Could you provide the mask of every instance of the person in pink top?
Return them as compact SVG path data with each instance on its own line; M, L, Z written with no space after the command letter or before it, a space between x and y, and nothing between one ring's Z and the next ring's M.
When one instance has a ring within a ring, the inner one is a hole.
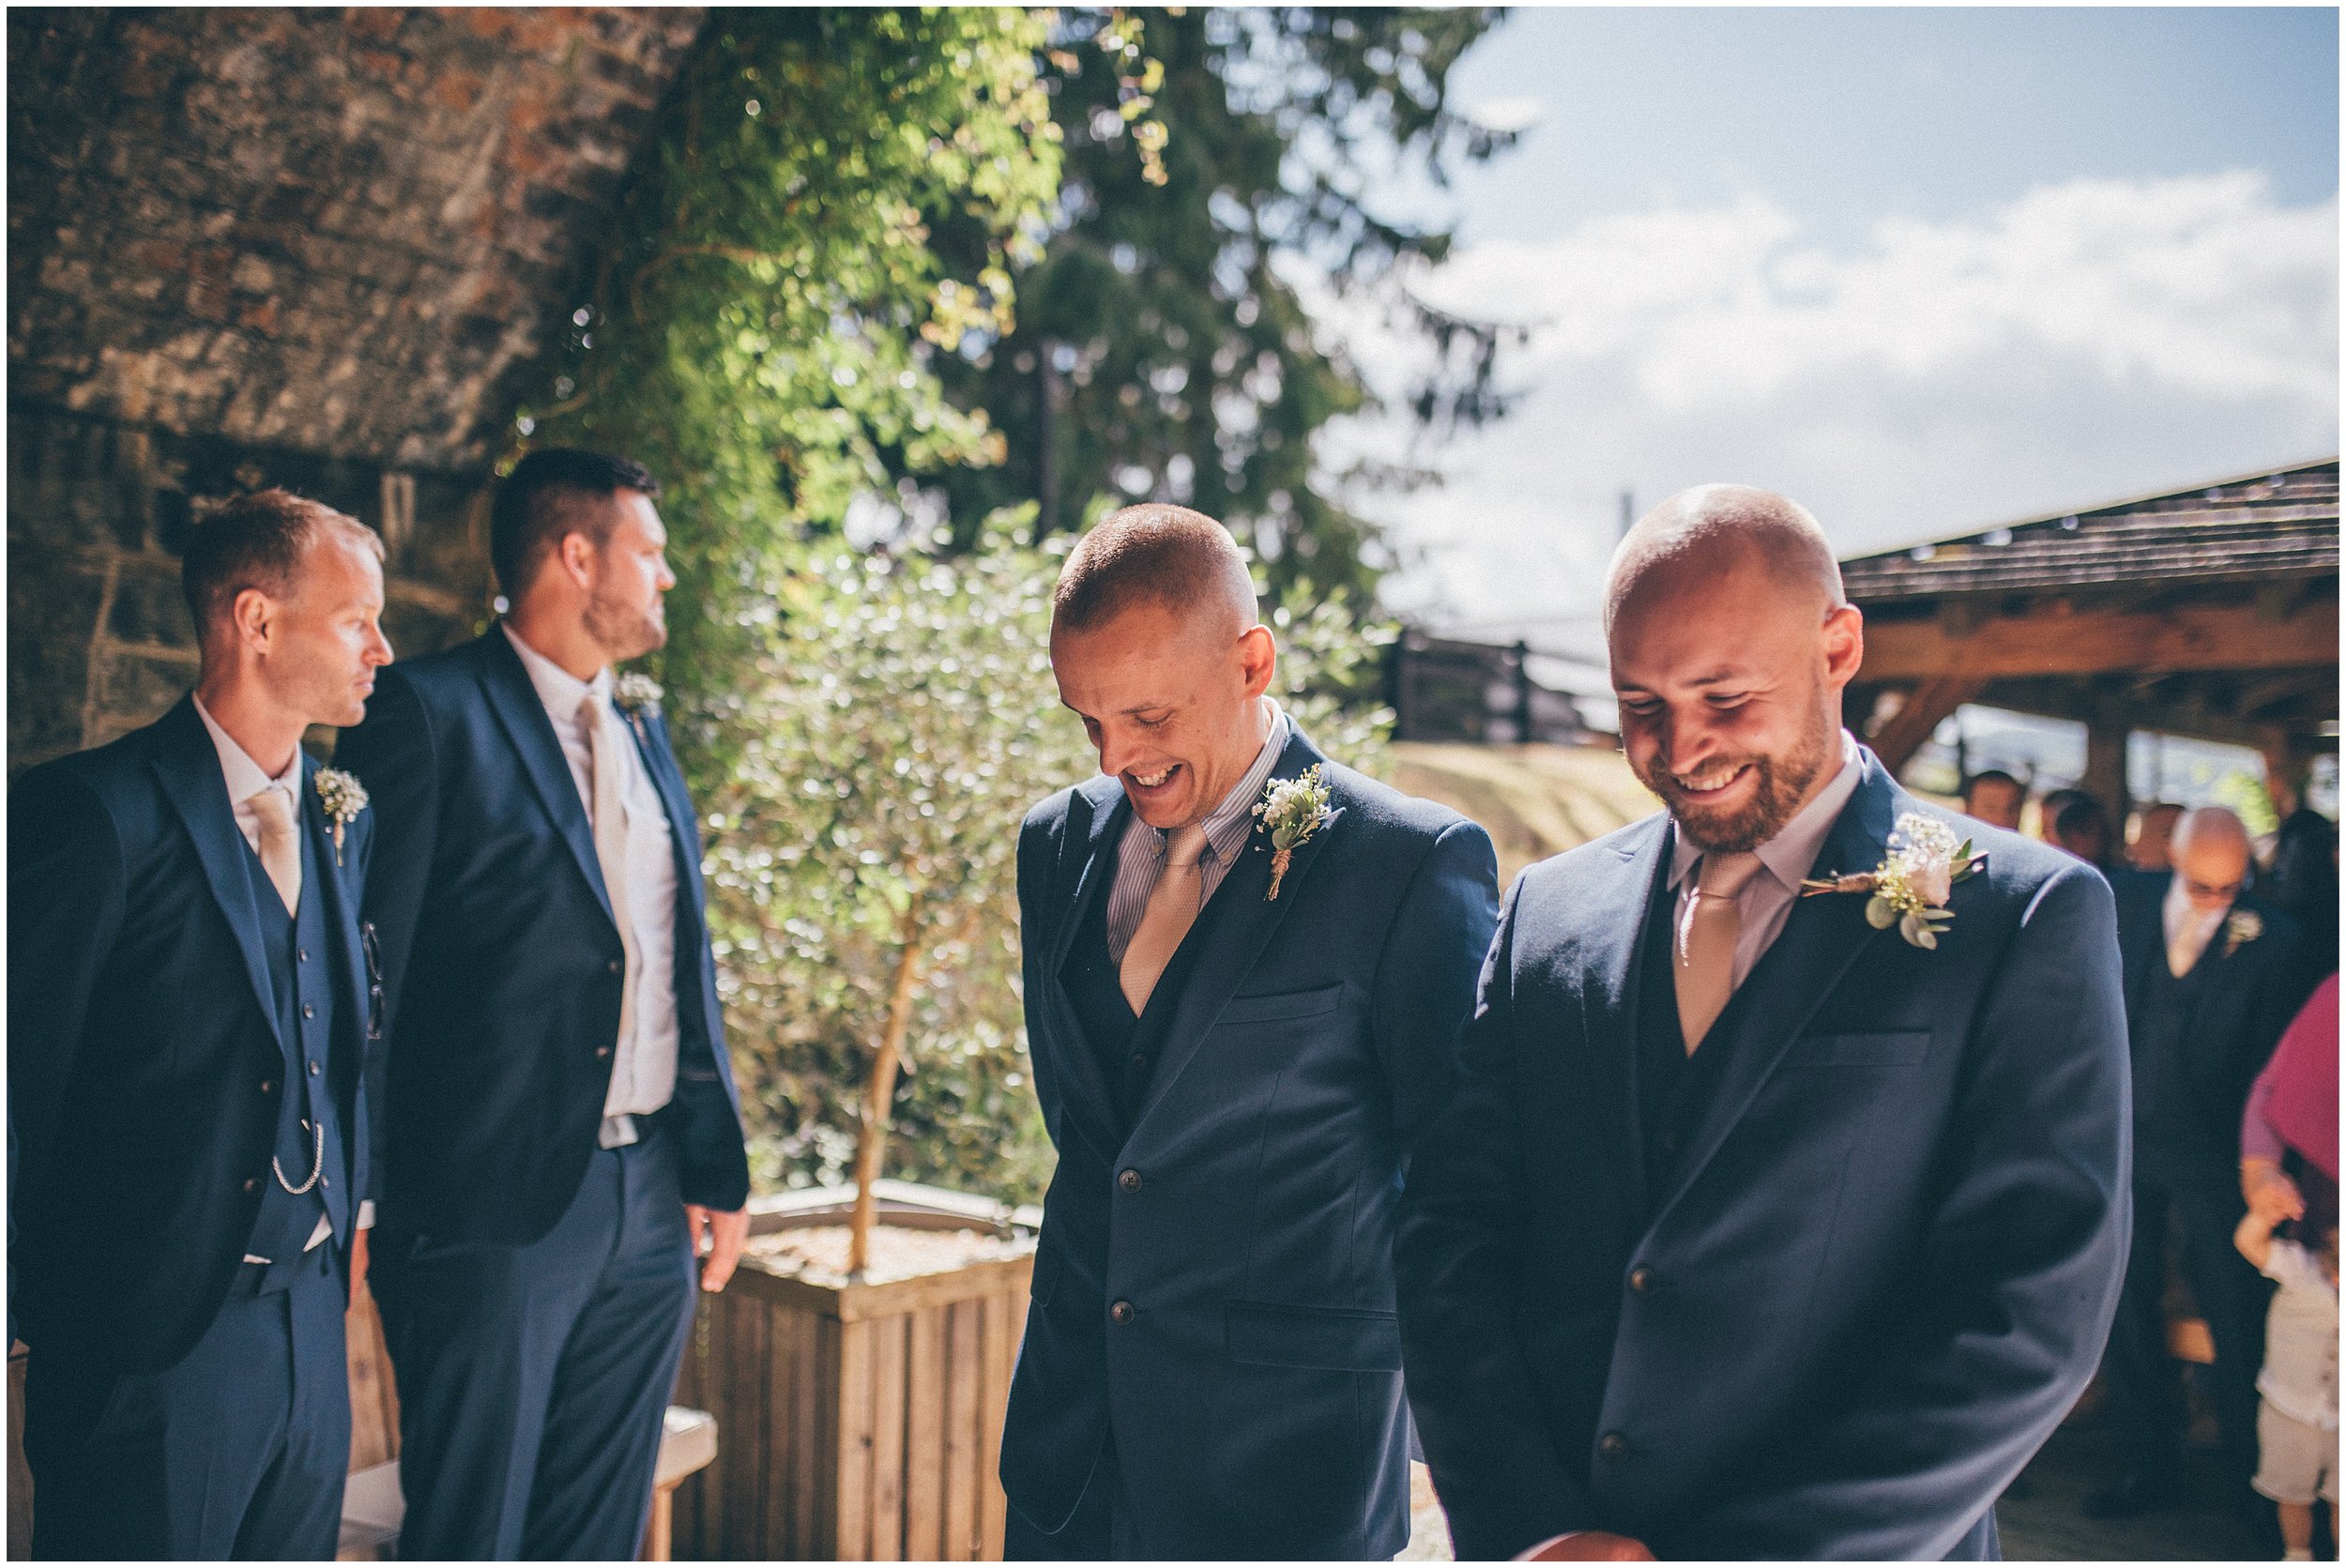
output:
M2332 974L2317 988L2284 1034L2267 1064L2255 1078L2246 1103L2241 1133L2241 1177L2244 1200L2254 1207L2262 1189L2277 1182L2290 1205L2302 1213L2304 1198L2297 1182L2283 1171L2284 1158L2291 1150L2335 1186L2338 1173L2339 1028L2340 1018L2338 976Z

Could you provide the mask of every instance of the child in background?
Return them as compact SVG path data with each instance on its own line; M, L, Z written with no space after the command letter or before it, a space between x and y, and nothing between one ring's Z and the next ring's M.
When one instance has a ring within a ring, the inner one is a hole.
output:
M2278 1286L2270 1306L2264 1361L2257 1385L2262 1396L2258 1426L2260 1460L2253 1489L2277 1504L2287 1561L2310 1561L2313 1504L2318 1498L2329 1505L2333 1536L2338 1530L2338 1227L2336 1188L2323 1182L2311 1208L2283 1182L2262 1188L2234 1234L2237 1250ZM2299 1219L2298 1234L2320 1238L2320 1251L2273 1234L2281 1223Z

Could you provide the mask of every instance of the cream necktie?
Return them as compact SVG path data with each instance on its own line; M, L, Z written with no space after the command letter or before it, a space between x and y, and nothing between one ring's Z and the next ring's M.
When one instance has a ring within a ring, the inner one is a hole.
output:
M632 744L618 727L620 722L607 701L592 693L581 704L580 720L587 730L592 762L594 846L623 949L624 967L617 1041L629 1040L634 1011L637 947L626 878L627 829L623 800L624 759L621 749Z
M2217 927L2217 922L2209 921L2193 906L2187 912L2168 950L2168 961L2171 973L2176 980L2187 976L2201 957Z
M293 801L285 790L273 784L248 799L258 820L258 854L264 868L289 913L297 912L302 879L300 848L296 826Z
M1734 988L1734 955L1741 924L1739 892L1762 865L1756 853L1706 851L1701 860L1695 896L1682 924L1674 971L1683 1038L1688 1056L1696 1051L1729 1000Z
M1160 978L1200 910L1203 884L1200 861L1208 843L1203 824L1194 824L1173 830L1164 864L1120 967L1120 982L1123 994L1135 1016L1143 1012Z

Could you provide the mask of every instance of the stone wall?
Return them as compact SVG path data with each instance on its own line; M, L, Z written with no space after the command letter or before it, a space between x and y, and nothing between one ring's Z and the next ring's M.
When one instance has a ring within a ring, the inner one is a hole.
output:
M314 495L384 530L390 552L388 632L401 653L420 652L467 633L488 612L482 485L544 355L562 339L630 168L650 142L657 107L705 20L700 8L12 10L8 15L9 771L150 721L193 681L192 632L178 598L176 557L194 501L272 483Z

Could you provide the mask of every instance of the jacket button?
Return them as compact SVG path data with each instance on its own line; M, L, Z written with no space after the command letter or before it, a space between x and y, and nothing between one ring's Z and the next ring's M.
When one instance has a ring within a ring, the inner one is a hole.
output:
M315 1076L319 1074L321 1070L318 1061L312 1060L307 1063L307 1070L310 1075Z
M306 948L297 948L297 961L306 963L309 956Z
M1127 1168L1120 1173L1117 1180L1120 1189L1127 1193L1138 1191L1143 1184L1141 1175L1136 1169Z
M594 1054L598 1059L606 1058L612 1055L613 1047L605 1045L597 1047Z
M248 1195L258 1192L261 1184L257 1178L244 1180L242 1183L242 1191Z
M305 1019L313 1018L314 1014L313 1005L305 1003L302 1008L302 1014Z
M1129 1301L1120 1300L1113 1303L1110 1309L1110 1316L1115 1322L1120 1325L1130 1324L1135 1317L1135 1308Z
M607 972L613 975L620 975L623 971L623 960L609 960L606 967Z
M1601 1437L1598 1443L1598 1452L1605 1458L1618 1460L1626 1456L1629 1451L1629 1441L1619 1432L1607 1432Z
M260 1086L260 1090L265 1096L273 1093L277 1087L274 1079L264 1079Z
M1633 1270L1628 1276L1627 1284L1633 1293L1642 1296L1650 1293L1654 1286L1655 1281L1650 1269L1641 1266Z
M1129 1066L1135 1073L1145 1073L1150 1065L1150 1057L1141 1053L1134 1053L1129 1059Z

